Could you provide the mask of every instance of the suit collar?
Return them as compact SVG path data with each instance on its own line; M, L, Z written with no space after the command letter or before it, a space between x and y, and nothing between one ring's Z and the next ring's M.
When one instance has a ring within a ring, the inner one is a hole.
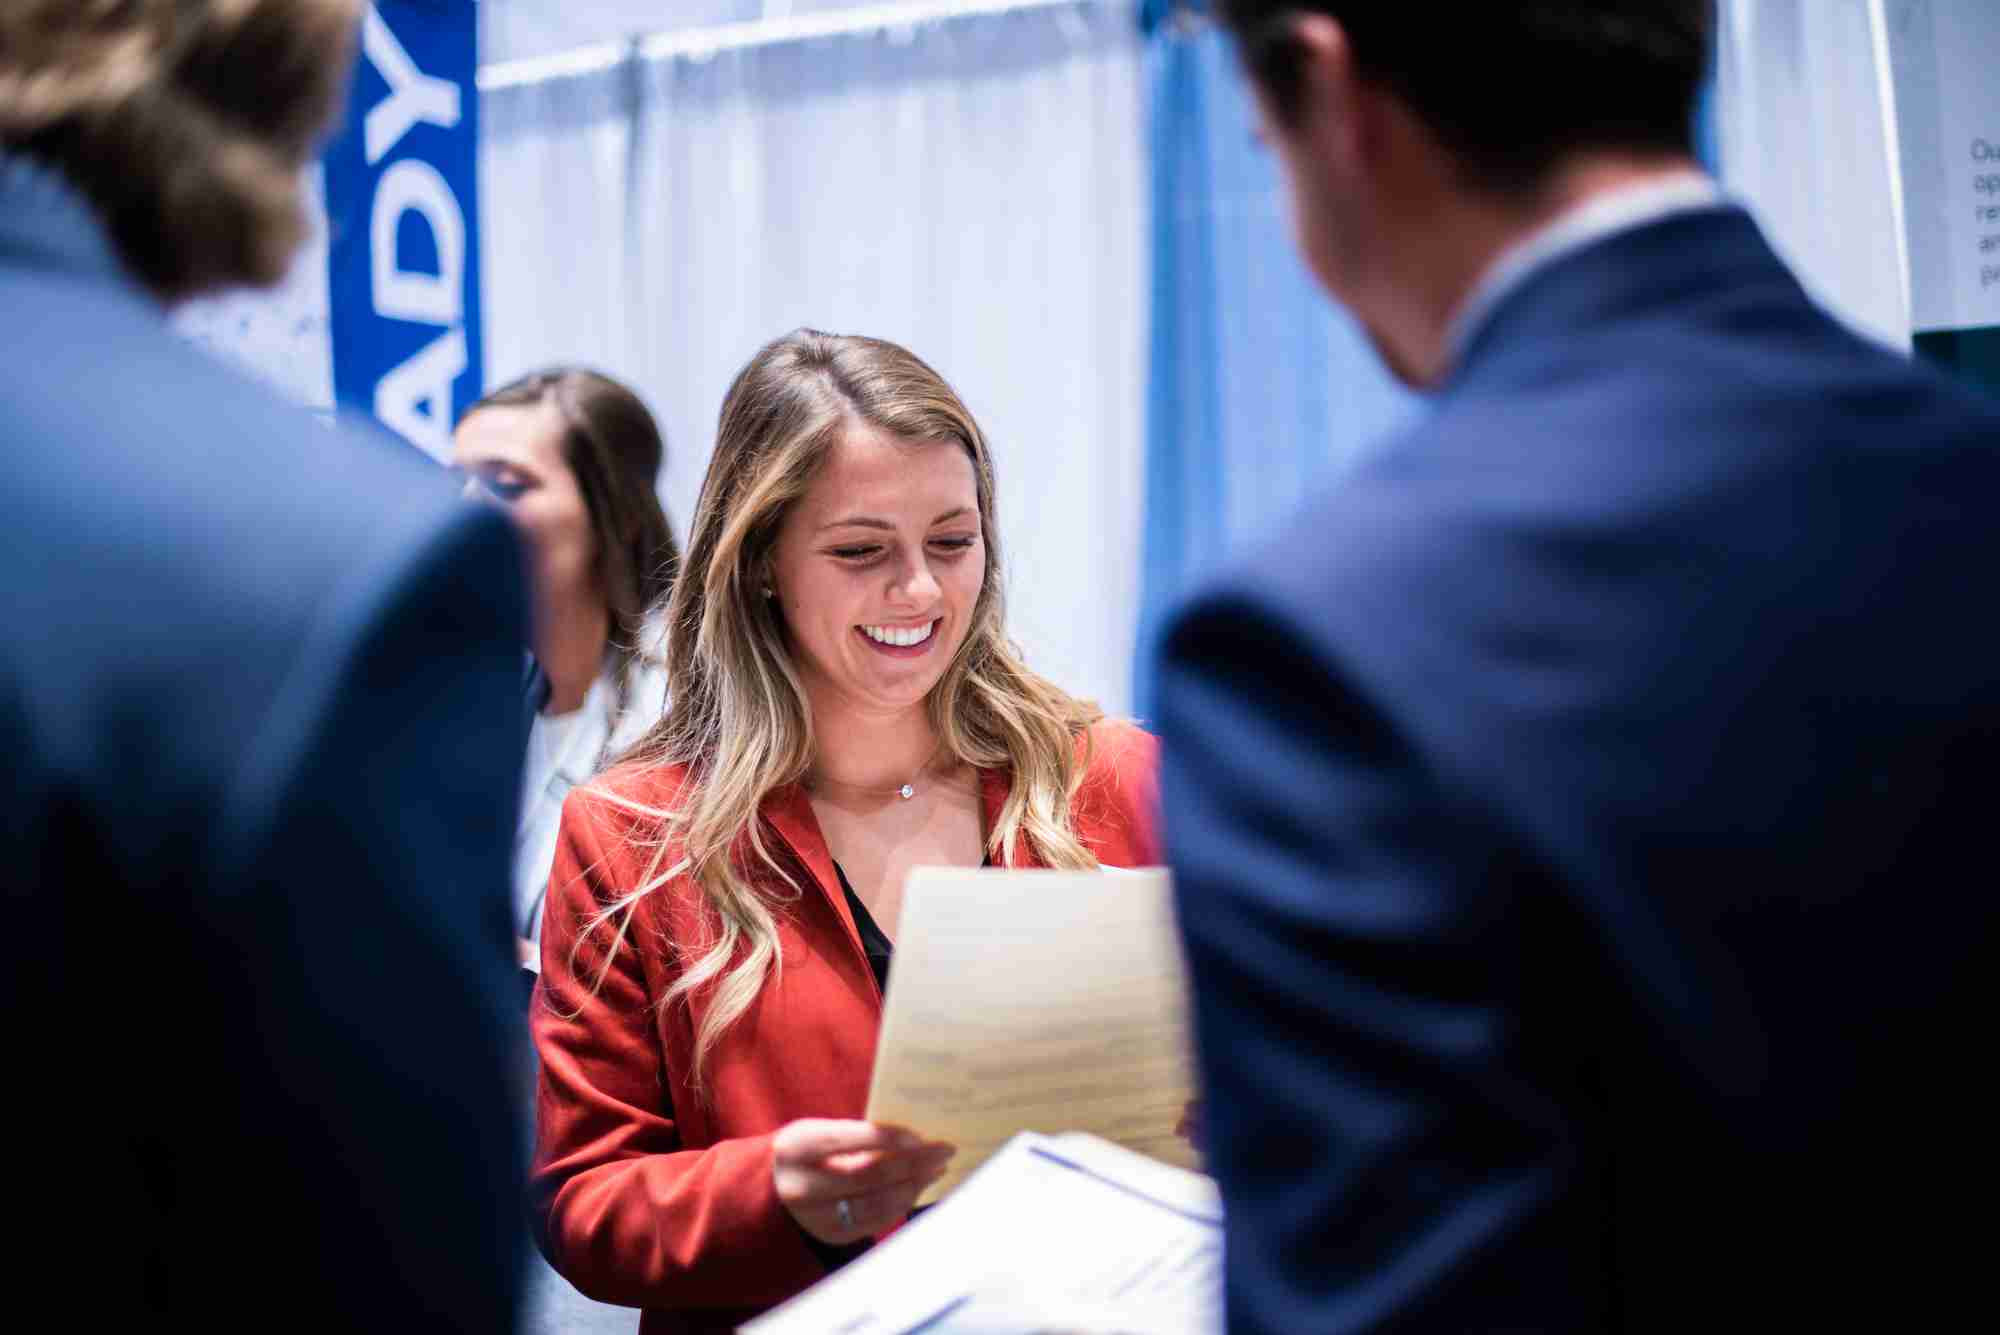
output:
M1448 356L1456 362L1468 342L1507 294L1539 270L1570 253L1625 231L1684 212L1718 207L1722 195L1713 179L1691 168L1656 179L1603 192L1569 209L1497 255L1462 303L1447 332Z
M858 929L841 893L832 858L803 783L793 782L773 791L762 802L761 813L767 825L789 849L797 861L817 885L820 893L832 906L859 950L861 945Z
M1469 333L1462 355L1439 392L1446 400L1505 364L1511 351L1557 339L1588 338L1595 329L1754 286L1776 287L1803 301L1803 290L1773 252L1750 215L1735 205L1678 212L1597 240L1563 254L1530 273L1497 301L1479 327Z
M123 273L104 226L86 200L55 171L23 156L0 153L0 259L74 271L124 281Z

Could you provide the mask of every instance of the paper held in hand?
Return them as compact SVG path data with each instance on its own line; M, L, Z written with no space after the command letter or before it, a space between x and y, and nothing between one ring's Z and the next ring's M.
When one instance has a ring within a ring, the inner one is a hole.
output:
M1220 1335L1223 1330L1223 1217L1213 1182L1082 1134L1048 1137L1022 1133L947 1200L799 1296L743 1327L745 1335L1017 1335L1029 1331L1059 1331L1075 1335Z
M1169 875L1163 870L1081 872L919 868L907 882L866 1116L871 1121L900 1125L959 1147L950 1172L923 1197L926 1204L948 1192L1018 1132L1086 1132L1181 1168L1200 1169L1198 1156L1179 1130L1195 1089L1185 971L1174 926Z

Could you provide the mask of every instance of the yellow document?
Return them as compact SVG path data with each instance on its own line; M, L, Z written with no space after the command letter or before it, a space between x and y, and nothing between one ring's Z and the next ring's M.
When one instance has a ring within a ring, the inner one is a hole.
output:
M1176 1166L1199 1170L1199 1158L1179 1130L1195 1090L1185 971L1174 927L1169 876L1164 870L1078 872L919 868L907 882L867 1111L870 1121L902 1125L959 1147L949 1174L924 1195L926 1204L950 1190L1019 1132L1086 1132Z

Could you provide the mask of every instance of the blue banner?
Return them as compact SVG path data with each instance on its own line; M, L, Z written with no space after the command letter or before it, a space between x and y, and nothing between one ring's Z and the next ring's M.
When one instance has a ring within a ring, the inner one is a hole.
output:
M476 175L477 139L477 10L471 0L377 0L365 10L361 59L354 72L346 128L325 152L334 387L339 404L371 414L436 458L448 456L453 422L482 392Z

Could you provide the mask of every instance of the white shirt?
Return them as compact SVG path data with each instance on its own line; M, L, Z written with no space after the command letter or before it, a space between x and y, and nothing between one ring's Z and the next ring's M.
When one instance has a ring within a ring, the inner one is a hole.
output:
M642 659L633 665L625 710L613 723L618 696L614 662L608 660L577 710L561 715L538 714L530 727L513 859L514 925L518 935L538 942L563 802L572 788L589 780L604 765L644 735L663 716L666 700L666 674L660 665Z
M1724 199L1717 184L1705 174L1689 170L1660 179L1602 192L1569 209L1497 255L1455 313L1447 330L1447 363L1456 367L1477 331L1486 323L1502 301L1535 273L1561 258L1620 232L1656 222L1676 214L1714 207Z

